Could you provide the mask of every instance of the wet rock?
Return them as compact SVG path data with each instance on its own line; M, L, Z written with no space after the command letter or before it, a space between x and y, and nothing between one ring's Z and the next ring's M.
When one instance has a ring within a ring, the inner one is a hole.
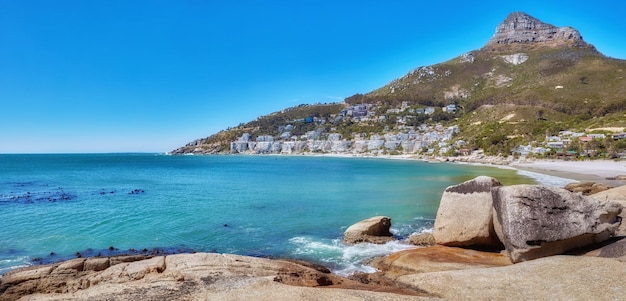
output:
M391 224L391 218L384 216L376 216L351 225L344 233L344 242L351 244L364 242L377 243L385 243L393 240L393 234L389 231Z
M414 234L409 237L409 243L410 243L417 246L432 246L436 244L435 238L434 237L432 233L420 233L418 234Z

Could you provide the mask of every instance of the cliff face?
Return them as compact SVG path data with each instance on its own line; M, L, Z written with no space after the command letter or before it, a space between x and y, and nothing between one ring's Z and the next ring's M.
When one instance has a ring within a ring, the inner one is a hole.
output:
M514 12L509 15L501 24L497 26L496 32L486 45L485 48L497 47L503 45L526 45L558 47L563 46L579 46L584 47L591 46L584 41L579 31L571 27L557 27L553 25L541 22L540 20L521 12Z

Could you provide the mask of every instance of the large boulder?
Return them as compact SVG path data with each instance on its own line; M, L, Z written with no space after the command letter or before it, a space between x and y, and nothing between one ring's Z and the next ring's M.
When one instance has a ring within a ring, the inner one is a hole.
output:
M500 182L494 178L485 176L480 176L476 178L457 185L448 187L443 193L436 217L433 234L436 242L441 245L464 247L470 246L485 247L500 247L501 244L494 231L493 225L492 204L493 206L491 188L501 186Z
M622 209L622 205L614 202L600 202L591 198L559 188L533 185L513 185L515 186L496 187L492 190L494 211L496 216L495 227L500 239L503 243L509 256L513 262L518 262L553 255L561 254L569 250L604 241L613 235L619 226L621 220L618 216Z
M389 231L391 224L391 218L384 216L376 216L361 221L349 227L344 233L344 242L351 244L364 242L377 243L385 243L393 240L393 234Z

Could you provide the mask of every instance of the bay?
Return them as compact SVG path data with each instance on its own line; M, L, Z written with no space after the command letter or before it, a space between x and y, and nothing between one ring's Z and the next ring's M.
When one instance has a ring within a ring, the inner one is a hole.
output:
M349 225L371 216L384 215L392 217L392 231L401 241L413 233L431 230L441 194L445 188L480 175L494 176L505 184L534 183L532 175L519 175L516 170L479 166L402 160L293 156L169 156L158 154L35 154L29 155L0 155L0 273L21 266L82 256L102 254L115 250L121 252L156 250L163 252L215 252L267 257L283 257L307 260L327 266L337 273L344 274L371 269L362 263L363 259L411 247L402 241L381 245L346 246L341 241L343 232Z

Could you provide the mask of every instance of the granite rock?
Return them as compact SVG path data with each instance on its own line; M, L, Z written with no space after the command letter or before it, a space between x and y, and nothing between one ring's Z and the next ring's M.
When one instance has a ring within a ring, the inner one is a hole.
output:
M480 247L500 247L501 244L494 230L492 210L493 204L491 191L492 187L502 186L500 182L494 178L484 176L480 176L476 178L457 185L448 187L443 193L434 224L434 231L433 233L436 243L449 246L469 247L473 246Z
M436 242L432 233L426 232L424 233L414 234L409 237L408 240L410 244L418 246L432 246L436 244Z
M393 234L389 231L391 224L391 218L384 216L376 216L363 220L348 227L344 233L344 242L351 244L364 242L377 243L385 243L393 240Z
M621 219L618 215L622 209L622 205L614 202L600 202L591 198L559 188L533 185L515 185L511 186L496 187L492 189L494 210L497 221L494 225L499 236L505 247L508 254L513 262L519 262L563 253L566 251L603 241L611 237L619 227Z
M508 266L411 274L398 277L396 281L398 286L403 286L441 297L447 300L624 300L626 296L626 286L623 281L626 277L626 263L604 258L559 255L520 263Z
M392 281L401 276L406 275L420 273L427 273L451 270L463 270L480 268L504 266L513 264L508 257L504 254L453 247L448 247L439 245L429 247L419 248L397 252L387 256L374 259L371 264L382 272L386 278Z
M196 253L162 256L133 262L115 261L120 262L101 271L90 270L86 271L75 270L85 263L84 259L11 271L0 278L0 300L17 300L21 298L28 300L107 300L433 300L423 294L391 287L384 287L362 284L312 267L299 264L295 262L224 254ZM58 273L59 269L73 273Z
M620 203L622 207L626 208L626 185L622 185L614 188L590 195L589 196L602 202L608 202L608 201ZM616 233L616 236L626 236L626 210L622 210L622 212L618 216L622 218L622 222Z
M584 195L589 195L598 193L613 188L613 186L608 185L604 183L590 182L576 182L567 184L564 188L569 191L578 193L582 193Z

